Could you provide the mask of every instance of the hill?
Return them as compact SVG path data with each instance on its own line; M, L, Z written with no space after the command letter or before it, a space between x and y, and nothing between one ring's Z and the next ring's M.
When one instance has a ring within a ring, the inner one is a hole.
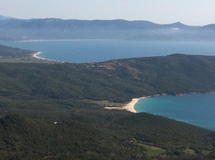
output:
M98 100L108 100L114 102L129 102L133 97L138 97L159 94L188 94L194 92L199 92L203 93L208 92L213 92L215 89L214 79L215 81L215 57L211 56L201 56L179 55L174 55L159 57L139 58L135 58L120 60L114 60L106 62L79 64L62 63L46 64L34 64L21 63L17 64L5 63L1 63L0 66L2 68L0 72L1 76L1 88L0 95L7 97L19 97L21 95L26 98L33 97L50 98L54 100L59 99L81 100L85 99Z
M103 106L121 106L135 97L165 93L168 94L173 94L199 92L211 92L215 90L215 86L214 82L215 78L215 57L211 56L195 56L176 54L167 56L142 58L133 58L96 63L75 64L67 63L0 63L0 133L0 159L79 159L119 159L144 159L148 160L157 159L165 160L180 159L213 159L215 152L215 133L212 131L162 117L143 113L134 114L126 111L117 111L105 110ZM8 49L8 55L13 54L13 49Z
M33 51L20 49L18 48L13 48L1 45L0 46L0 55L2 59L2 57L6 58L4 57L18 58L16 57L22 58L26 57L33 53Z
M213 31L210 26L188 26L183 24L179 22L171 24L157 24L147 21L137 21L115 20L66 20L53 18L39 19L20 19L4 18L0 20L0 40L22 40L61 39L116 39L149 40L210 40L214 40L215 36Z
M53 62L48 60L42 59L38 59L33 56L33 55L38 52L35 51L22 49L18 48L14 48L1 45L0 46L0 64L1 62L12 63L42 63L40 62L47 63L53 63Z
M113 159L125 160L136 159L144 159L148 160L157 159L163 159L167 160L178 159L210 159L214 153L214 140L213 132L182 123L174 121L161 117L145 114L143 113L135 115L121 111L82 110L82 112L78 114L76 112L76 118L71 114L71 118L64 121L59 121L53 122L29 118L18 115L8 115L0 119L0 139L1 159L20 159L24 160L45 159L76 159L81 160L100 159L104 160Z

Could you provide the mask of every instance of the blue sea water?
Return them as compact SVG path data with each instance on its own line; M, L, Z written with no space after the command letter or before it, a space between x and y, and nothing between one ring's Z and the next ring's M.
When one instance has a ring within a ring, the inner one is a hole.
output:
M69 40L67 41L47 41L25 42L10 42L0 41L0 44L9 46L16 47L38 51L41 51L40 57L49 59L75 63L96 62L105 61L113 59L129 58L134 57L139 57L160 56L178 53L188 54L215 55L215 47L214 42L190 41L184 41L186 42L178 41L138 41L116 40Z
M155 115L159 115L173 119L189 123L198 126L206 128L213 130L215 130L215 94L191 94L193 95L173 96L156 96L140 100L138 102L135 106L136 111L139 112L143 112L150 113Z

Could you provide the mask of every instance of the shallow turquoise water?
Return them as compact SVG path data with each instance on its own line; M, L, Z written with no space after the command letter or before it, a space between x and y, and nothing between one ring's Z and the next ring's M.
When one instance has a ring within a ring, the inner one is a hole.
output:
M164 116L169 118L185 122L209 129L215 130L215 94L192 94L194 95L174 96L157 96L137 101L139 102L135 105L135 109L139 112L145 112L153 114L158 115Z

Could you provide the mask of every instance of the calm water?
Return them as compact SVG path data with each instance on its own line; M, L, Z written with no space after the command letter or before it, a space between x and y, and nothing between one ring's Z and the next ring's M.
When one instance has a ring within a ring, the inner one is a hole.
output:
M193 124L199 126L214 130L215 130L215 94L192 94L194 95L176 96L158 96L141 100L140 99L136 105L135 104L135 109L139 112L144 112L151 113L156 115L160 115L177 120Z
M124 58L139 57L158 56L162 55L166 55L175 53L194 54L211 55L215 55L215 47L214 42L187 42L155 41L136 41L114 40L74 40L72 41L53 41L31 42L0 42L0 44L9 46L16 47L38 51L41 51L40 57L50 59L76 63L105 61L107 60Z

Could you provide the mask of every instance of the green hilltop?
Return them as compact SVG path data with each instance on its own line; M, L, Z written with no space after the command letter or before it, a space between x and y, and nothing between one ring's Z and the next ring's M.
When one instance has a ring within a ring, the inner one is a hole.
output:
M110 110L103 109L107 106L123 106L133 98L158 94L169 94L176 95L181 93L186 94L197 92L201 93L212 92L215 90L215 56L195 56L178 54L159 57L135 58L108 61L97 63L74 64L68 63L41 63L41 61L30 59L26 63L19 61L21 63L14 63L13 58L17 56L15 51L20 49L6 48L5 53L10 56L11 60L0 63L0 117L0 159L20 159L24 160L37 159L75 159L79 160L86 159L102 159L106 160L113 159L121 160L132 159L144 159L148 160L155 159L167 160L178 159L213 159L215 154L215 133L212 131L159 116L143 113L134 114L126 111ZM2 46L0 46L0 53L2 60L6 57L2 53ZM33 52L28 50L24 57L29 57Z

